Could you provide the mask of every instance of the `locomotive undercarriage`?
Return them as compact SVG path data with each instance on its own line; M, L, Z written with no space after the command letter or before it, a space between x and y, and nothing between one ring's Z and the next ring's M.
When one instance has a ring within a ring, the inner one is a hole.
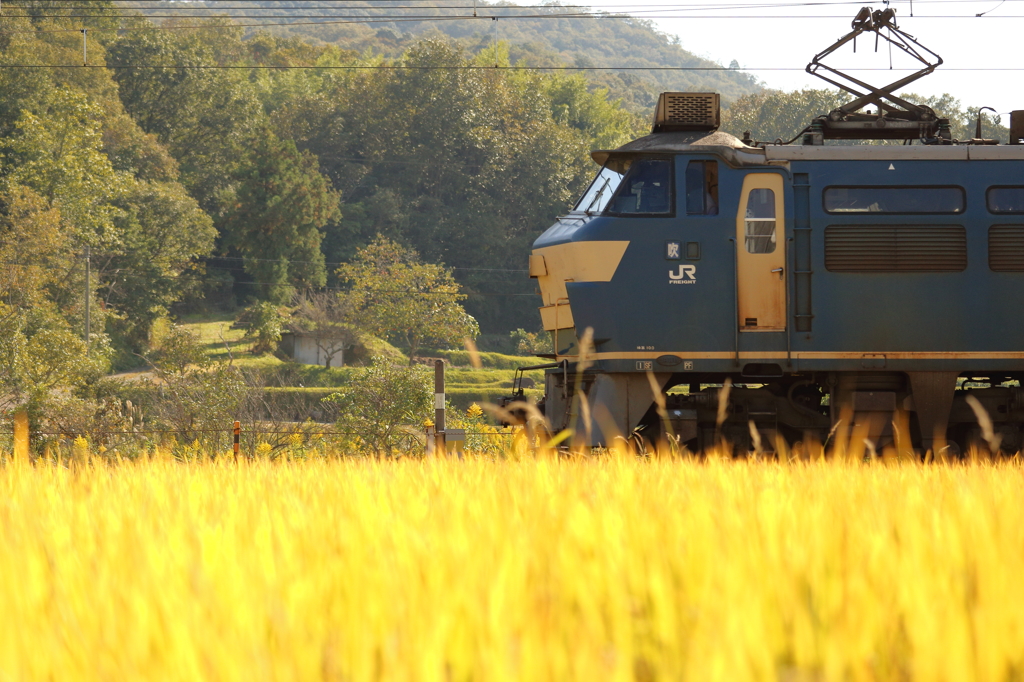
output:
M774 452L783 444L789 449L799 442L827 444L841 422L859 431L877 451L896 445L901 433L910 435L912 447L920 451L946 448L946 454L955 455L972 446L1015 453L1024 447L1024 374L994 373L979 377L977 371L960 376L946 372L916 373L890 372L819 372L755 379L737 374L683 374L659 375L667 421L659 414L647 376L633 373L573 373L557 370L548 374L548 390L544 412L556 431L575 424L578 445L603 445L616 436L628 436L648 447L669 437L694 452L702 452L724 438L738 452ZM986 437L968 398L973 397L991 420L994 439ZM624 403L632 425L600 423L602 413L622 413ZM602 381L626 388L615 399L619 404L608 405L608 391L596 391ZM585 424L575 393L578 389L586 393L591 424ZM720 411L720 398L725 395L725 412ZM729 379L728 392L722 388Z

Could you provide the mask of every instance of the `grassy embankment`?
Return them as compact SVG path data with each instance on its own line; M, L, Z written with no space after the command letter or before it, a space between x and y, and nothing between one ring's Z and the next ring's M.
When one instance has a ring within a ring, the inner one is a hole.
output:
M283 361L272 355L253 356L250 350L252 344L242 339L244 331L230 328L233 319L229 314L216 317L184 321L183 325L198 335L209 356L213 359L223 361L233 360L236 365L261 371L271 393L300 395L313 402L347 385L356 367L327 368ZM510 394L516 367L540 364L547 361L536 357L523 357L487 352L479 353L481 368L473 368L468 351L426 351L430 357L444 359L448 364L446 371L447 396L454 407L464 410L474 403L494 403L500 398ZM527 372L527 377L535 382L535 387L526 389L527 396L539 399L543 393L543 371ZM399 361L404 361L400 351L382 342L381 351Z
M1018 461L960 466L834 462L775 463L605 457L385 461L341 458L235 464L223 459L184 463L158 457L133 463L80 462L68 468L41 463L0 466L0 621L9 625L0 641L0 678L15 680L532 680L788 680L1018 680L1024 667L1024 505L1020 504L1024 470Z

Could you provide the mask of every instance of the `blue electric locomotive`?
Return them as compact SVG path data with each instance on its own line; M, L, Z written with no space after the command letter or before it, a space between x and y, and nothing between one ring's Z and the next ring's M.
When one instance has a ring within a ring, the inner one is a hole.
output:
M907 420L916 447L932 448L938 439L963 446L978 434L969 395L987 409L1006 450L1020 449L1024 422L1024 319L1013 312L1024 290L1024 113L1013 112L1009 145L978 139L952 141L947 120L891 94L914 78L929 73L942 61L897 29L892 12L863 9L849 34L816 58L807 69L856 94L857 100L812 122L792 143L761 144L718 132L718 95L664 92L659 99L652 134L615 149L591 154L602 169L577 205L536 240L529 264L542 296L541 320L554 339L555 354L547 368L543 409L554 429L575 428L579 444L602 445L614 434L641 434L654 441L664 434L651 386L664 393L670 428L681 441L698 450L720 434L742 447L758 437L765 443L827 437L845 405L877 447L892 441L894 414ZM926 64L917 74L882 88L836 82L843 75L820 60L863 32L875 32ZM833 139L903 140L903 144L828 145ZM732 384L724 414L719 411L719 388L728 378Z

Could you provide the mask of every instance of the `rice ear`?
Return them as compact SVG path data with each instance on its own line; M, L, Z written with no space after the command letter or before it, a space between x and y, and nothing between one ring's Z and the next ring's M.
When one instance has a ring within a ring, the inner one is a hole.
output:
M719 391L717 397L718 404L717 408L716 425L716 446L724 451L729 451L731 457L732 448L726 441L721 429L722 425L726 420L728 415L729 394L730 394L732 383L730 378L726 378L721 389Z
M968 395L965 400L975 414L982 432L982 436L989 446L990 452L993 456L999 451L999 447L1003 436L994 433L993 424L990 416L984 407L976 397Z
M482 369L482 363L476 343L472 338L466 337L464 340L464 345L469 355L470 363L474 369Z
M668 416L666 405L665 397L661 389L656 380L652 371L648 370L646 373L652 392L653 399L656 406L657 413L662 422L664 431L666 444L676 442L675 434ZM660 448L660 443L655 445Z
M489 414L507 423L523 427L519 434L525 440L527 447L535 452L539 449L546 450L554 447L567 437L571 437L572 431L568 429L568 436L564 435L565 431L552 438L551 424L534 404L524 401L515 401L504 407L490 403L481 404L482 409ZM521 410L527 416L523 420L514 413Z
M593 442L592 417L589 400L585 393L581 391L578 396L580 411L580 417L583 423L585 439L583 447L587 447ZM578 443L574 443L574 446L581 445Z
M748 420L748 426L755 455L759 458L762 454L762 441L761 436L753 420Z
M508 408L491 403L482 403L481 407L487 414L500 420L500 421L515 425L522 425L522 420L518 417L512 414Z

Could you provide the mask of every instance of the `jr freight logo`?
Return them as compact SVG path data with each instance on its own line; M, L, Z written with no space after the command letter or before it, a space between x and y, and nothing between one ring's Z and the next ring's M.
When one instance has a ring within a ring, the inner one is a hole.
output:
M684 265L680 264L675 271L669 270L669 284L692 284L696 282L696 265Z

